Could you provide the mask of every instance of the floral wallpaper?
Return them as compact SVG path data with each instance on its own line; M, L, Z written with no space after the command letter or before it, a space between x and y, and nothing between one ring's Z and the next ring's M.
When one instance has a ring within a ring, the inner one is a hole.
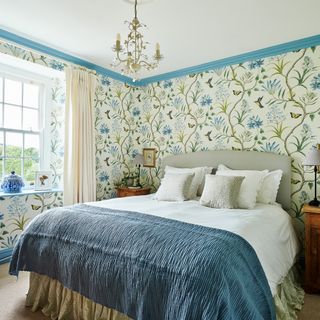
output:
M320 47L313 47L280 55L248 62L174 79L151 84L144 87L132 87L107 77L100 75L95 100L96 120L95 118L96 134L97 193L98 200L116 196L115 186L119 185L124 175L132 174L137 171L133 164L133 158L145 147L153 147L157 149L157 168L142 168L141 176L143 184L152 186L154 191L159 186L161 174L160 170L162 157L172 154L217 149L254 150L288 155L292 157L292 193L293 203L290 213L302 235L303 227L302 205L313 197L313 171L303 167L302 162L307 151L320 141ZM43 64L63 71L64 64L51 58L37 54L0 42L0 51L37 63ZM52 143L54 168L57 168L57 182L61 181L62 167L61 157L63 153L62 140L56 144ZM63 120L59 115L59 107L55 112L53 107L53 117L61 138Z
M145 147L153 147L157 149L157 168L143 168L142 173L143 183L157 188L160 181L160 174L161 159L167 155L216 149L251 150L288 155L292 157L292 195L293 201L291 213L297 226L302 233L303 219L301 209L304 203L313 198L313 171L303 167L302 162L307 151L320 141L320 47L313 47L281 55L230 66L184 77L151 84L141 88L130 87L102 77L96 96L97 163L98 189L98 199L114 196L114 184L118 184L124 173L132 173L135 169L132 163L133 157Z
M6 195L0 196L0 261L2 257L1 251L12 248L17 240L19 235L34 216L53 206L63 206L62 192L41 192L33 194L28 194L16 196L12 195ZM63 158L64 114L65 92L65 83L60 79L52 79L51 87L50 134L50 170L54 172L53 187L58 189L62 187L63 167ZM34 63L38 63L55 69L62 70L64 65L57 61L17 47L0 41L0 52L12 55Z
M10 55L27 61L45 66L49 67L56 70L62 71L66 65L66 64L63 63L49 56L46 56L38 53L18 46L0 39L0 51L1 53Z
M47 193L42 193L19 196L0 196L0 254L3 249L12 248L16 242L20 233L21 233L34 216L52 207L58 206L62 206L62 192L45 192Z
M65 95L65 82L62 80L57 78L52 80L51 94L52 102L51 108L50 131L50 169L53 173L53 188L63 188L63 166L64 144L64 117Z
M95 124L96 132L96 152L97 174L97 199L99 200L116 196L115 186L120 184L124 174L132 174L134 170L132 160L136 154L142 151L134 137L139 131L139 127L143 124L140 117L140 109L137 108L140 89L127 86L120 82L101 76L96 92L95 106L96 114L96 120Z

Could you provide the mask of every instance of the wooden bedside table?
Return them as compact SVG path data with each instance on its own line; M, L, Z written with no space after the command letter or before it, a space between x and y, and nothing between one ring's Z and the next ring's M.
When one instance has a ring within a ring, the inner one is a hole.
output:
M320 291L320 207L316 207L308 205L304 205L303 210L305 217L305 291L311 293L315 293Z
M149 194L151 189L150 187L140 188L132 188L124 187L120 187L118 188L117 189L117 196L120 197L125 197L134 196L145 195Z

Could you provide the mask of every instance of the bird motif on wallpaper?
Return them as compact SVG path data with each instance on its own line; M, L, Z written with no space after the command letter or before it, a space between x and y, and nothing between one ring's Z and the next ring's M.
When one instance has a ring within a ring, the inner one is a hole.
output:
M109 166L110 165L109 162L109 158L111 157L106 157L104 161L105 163L106 161L106 165Z
M42 207L38 205L34 205L32 204L31 206L32 210L37 210L41 208Z
M240 95L242 91L233 90L233 94L237 96Z
M211 137L211 135L212 131L208 131L205 135L208 139L209 141L213 141Z
M212 88L213 88L212 82L211 84L213 78L211 76L211 79L210 77L206 83L206 85L207 83L209 87Z
M299 183L301 181L296 179L291 179L291 183L295 185Z
M167 113L167 117L168 115L171 120L173 119L172 114L173 110L171 110Z
M188 123L188 127L190 128L194 128L195 126L195 124Z
M291 118L296 119L297 119L303 115L299 113L290 112L290 114Z
M112 119L110 117L110 110L107 110L105 113L108 119Z
M262 101L263 97L259 97L255 102L258 106L260 108L264 108L263 104L262 106Z

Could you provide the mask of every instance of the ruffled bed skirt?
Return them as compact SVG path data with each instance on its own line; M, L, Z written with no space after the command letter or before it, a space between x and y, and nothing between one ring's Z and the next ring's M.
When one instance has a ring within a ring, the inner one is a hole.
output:
M30 273L30 285L26 300L26 306L31 308L33 312L41 310L43 314L53 320L130 320L131 318L115 310L103 306L92 301L76 292L66 288L59 282L44 275L40 275L35 273Z
M274 297L274 301L276 309L277 320L296 320L297 316L296 312L302 309L304 301L304 297L305 293L298 281L299 277L299 273L296 267L293 267L289 272L283 281L282 284L278 285L276 294Z
M71 290L64 287L61 283L46 276L34 273L30 273L30 285L26 300L26 306L31 308L32 311L41 310L43 314L53 320L130 320L129 317L115 310L103 306L94 302ZM304 301L304 291L298 283L296 269L292 268L282 283L277 289L277 293L274 298L276 308L277 320L292 320L297 319L296 311L301 309Z

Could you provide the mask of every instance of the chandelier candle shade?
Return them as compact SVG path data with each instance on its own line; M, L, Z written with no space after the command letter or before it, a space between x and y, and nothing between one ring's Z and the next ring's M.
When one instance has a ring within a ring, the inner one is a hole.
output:
M317 198L317 180L318 166L320 166L320 144L318 144L317 147L317 149L312 149L307 155L303 163L304 166L314 166L314 183L315 195L314 200L310 201L309 204L309 205L314 206L320 206L320 202Z
M111 49L116 53L115 61L111 66L116 67L122 65L121 72L125 74L131 75L134 82L137 78L138 72L143 68L148 70L157 69L159 62L163 57L160 52L160 46L158 42L156 45L155 56L154 54L152 63L149 61L148 56L143 52L146 48L148 43L143 40L143 36L140 29L147 26L139 22L137 15L137 0L135 0L134 9L134 17L131 22L125 21L128 25L130 31L123 45L121 43L121 37L119 33L117 33L115 46Z

